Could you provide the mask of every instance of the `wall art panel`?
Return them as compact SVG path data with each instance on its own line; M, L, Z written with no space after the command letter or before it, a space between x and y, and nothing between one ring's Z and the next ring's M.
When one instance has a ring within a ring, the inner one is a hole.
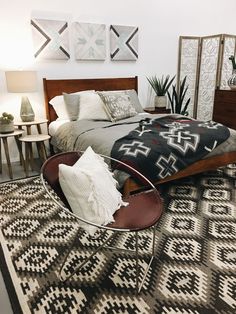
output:
M53 59L66 60L70 58L69 49L68 24L64 21L53 20L39 19L31 19L32 32L34 49L34 54L35 58L48 59Z
M106 56L106 36L105 32L106 28L105 24L82 23L74 22L74 36L75 58L78 60L105 60Z
M110 54L111 60L132 60L134 61L138 59L138 27L131 26L111 25L110 28Z

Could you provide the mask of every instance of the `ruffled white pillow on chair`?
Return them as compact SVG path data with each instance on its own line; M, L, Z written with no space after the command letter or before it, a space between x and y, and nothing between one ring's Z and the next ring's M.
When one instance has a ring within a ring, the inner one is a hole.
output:
M116 186L117 182L114 178L103 158L94 152L90 146L87 149L79 159L73 166L69 166L62 164L59 165L59 181L62 189L74 214L82 218L99 225L105 225L114 221L113 215L117 209L128 204L123 202L121 193L117 190ZM97 227L81 222L80 224L91 236L97 231Z

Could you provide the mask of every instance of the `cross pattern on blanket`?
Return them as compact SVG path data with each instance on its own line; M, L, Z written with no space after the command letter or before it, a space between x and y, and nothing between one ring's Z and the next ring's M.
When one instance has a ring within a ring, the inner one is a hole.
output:
M112 147L111 156L116 159L120 160L130 165L139 171L152 181L156 181L172 175L184 168L201 159L217 146L224 142L230 135L229 129L221 124L211 121L198 121L187 118L170 116L156 119L147 118L140 121L139 127L135 129L125 136L117 140Z

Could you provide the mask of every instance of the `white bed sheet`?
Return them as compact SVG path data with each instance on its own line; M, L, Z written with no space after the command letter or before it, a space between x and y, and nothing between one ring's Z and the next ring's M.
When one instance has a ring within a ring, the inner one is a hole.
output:
M54 136L61 125L62 125L66 123L71 121L68 119L64 119L66 120L56 120L50 123L49 126L49 134L52 136Z

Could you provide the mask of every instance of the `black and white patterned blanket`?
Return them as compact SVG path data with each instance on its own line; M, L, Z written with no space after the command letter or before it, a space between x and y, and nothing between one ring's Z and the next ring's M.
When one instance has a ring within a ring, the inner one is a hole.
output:
M121 138L114 143L111 153L111 157L122 161L139 171L152 181L156 181L172 175L201 159L229 137L230 134L229 129L221 124L211 121L204 122L193 120L186 118L178 118L171 116L157 119L147 118L139 122L139 127L130 132L129 134Z

